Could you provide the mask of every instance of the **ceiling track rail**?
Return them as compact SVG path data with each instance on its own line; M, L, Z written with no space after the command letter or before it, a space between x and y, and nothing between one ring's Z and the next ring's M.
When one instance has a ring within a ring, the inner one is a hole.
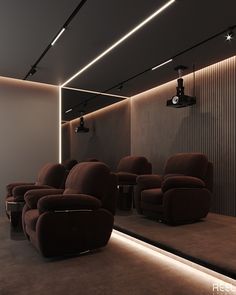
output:
M43 52L33 65L32 65L30 69L23 79L24 80L26 80L28 77L33 75L37 70L37 66L53 45L53 42L60 36L62 31L66 29L74 18L78 13L87 1L88 0L82 0L77 6L60 29L48 46L47 46Z
M190 47L179 52L168 59L165 59L161 64L166 62L166 60L170 60L171 59L173 60L178 57L202 45L230 31L235 29L236 28L236 24L232 26L227 28L197 43ZM158 65L155 65L151 67L139 73L138 73L131 77L118 83L115 85L101 92L106 93L111 90L116 89L119 87L123 87L124 84L146 73L150 71ZM101 95L102 94L98 94L90 97L82 102L79 103L71 107L74 110L80 108L81 106L86 107L88 103L89 102L97 97Z

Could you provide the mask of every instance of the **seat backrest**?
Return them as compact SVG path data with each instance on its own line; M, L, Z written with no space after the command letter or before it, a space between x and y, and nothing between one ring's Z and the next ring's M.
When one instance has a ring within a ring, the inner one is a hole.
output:
M68 159L64 161L63 162L62 164L68 172L69 171L77 164L78 164L78 161L74 159Z
M179 174L189 176L197 177L204 180L206 176L208 167L208 160L206 156L206 155L199 153L181 153L171 156L167 161L165 167L164 173L165 175L170 174Z
M121 159L117 167L117 172L126 172L135 174L139 175L144 174L148 174L152 172L152 166L145 157L141 156L126 156Z
M64 185L65 180L66 176L66 170L64 166L60 164L48 163L41 168L38 174L38 179L37 177L36 185L47 185L51 186L55 188L62 188Z
M114 191L116 187L116 183L113 178L108 167L104 163L100 162L81 162L72 168L68 176L66 181L64 194L87 194L95 197L102 201L103 207L111 211L113 210L115 200Z

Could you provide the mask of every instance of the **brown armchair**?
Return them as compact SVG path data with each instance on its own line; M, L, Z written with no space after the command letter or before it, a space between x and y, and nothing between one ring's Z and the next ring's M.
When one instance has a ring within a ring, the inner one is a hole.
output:
M58 256L69 254L74 254L98 248L103 247L108 243L113 227L116 199L116 189L117 185L115 176L104 163L98 162L83 162L73 167L67 178L64 190L59 190L49 189L28 191L25 195L26 204L23 210L22 219L23 228L26 235L43 256L47 257Z
M136 184L136 181L137 175L149 174L152 173L152 166L150 162L144 157L140 156L126 156L121 159L118 164L116 173L118 181L118 184Z
M37 189L54 188L60 188L64 187L65 180L67 175L64 166L58 164L48 163L42 167L39 171L37 181L33 183L21 182L16 182L8 184L6 188L7 190L7 194L5 202L6 202L6 212L13 226L17 226L19 221L21 218L21 212L24 205L24 194L29 190Z
M210 163L205 155L198 153L180 153L169 158L166 163L164 171L164 175L143 175L137 177L137 188L135 192L135 206L138 213L157 218L169 224L175 225L193 222L205 217L208 213L210 208L210 201L212 193L213 171L213 166L211 162Z

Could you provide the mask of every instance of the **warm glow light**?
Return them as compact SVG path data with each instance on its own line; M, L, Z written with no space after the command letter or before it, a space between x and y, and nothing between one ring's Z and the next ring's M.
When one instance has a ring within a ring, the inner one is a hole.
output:
M167 60L167 61L160 64L152 68L152 70L156 70L156 69L161 67L173 61L173 59L171 59Z
M59 163L63 162L62 161L62 142L61 133L61 129L62 113L61 115L62 107L61 105L62 101L62 91L60 85L59 87Z
M94 91L92 90L81 89L69 87L63 87L63 89L67 89L76 91L81 92L89 93L93 94L97 94L105 96L116 97L124 99L128 98L130 97L124 96L113 94L106 93Z
M52 47L61 36L64 32L65 30L65 28L63 28L55 38L53 42L52 41L51 45Z
M185 275L191 276L195 277L199 279L203 282L208 282L214 284L218 284L221 286L228 286L226 287L233 291L236 291L235 280L232 279L216 272L211 270L192 262L168 252L148 244L132 237L115 230L113 230L112 237L114 239L133 249L139 251L143 255L151 256L152 259L157 259L157 262L166 264L170 266L173 266L176 271L181 272Z
M175 2L175 0L171 0L167 2L167 3L157 10L147 18L140 23L140 24L135 27L121 38L99 55L89 63L81 69L65 82L61 85L63 87L73 80L75 78L86 70L99 60L106 55L116 47L122 43L132 35L135 33L149 22L163 11L168 7Z

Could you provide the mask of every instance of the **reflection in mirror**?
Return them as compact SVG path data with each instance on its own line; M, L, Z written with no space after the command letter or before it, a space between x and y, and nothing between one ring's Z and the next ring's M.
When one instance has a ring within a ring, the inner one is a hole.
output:
M90 113L123 100L129 97L124 96L108 94L94 91L81 90L70 88L62 88L62 121L70 121L74 119Z

